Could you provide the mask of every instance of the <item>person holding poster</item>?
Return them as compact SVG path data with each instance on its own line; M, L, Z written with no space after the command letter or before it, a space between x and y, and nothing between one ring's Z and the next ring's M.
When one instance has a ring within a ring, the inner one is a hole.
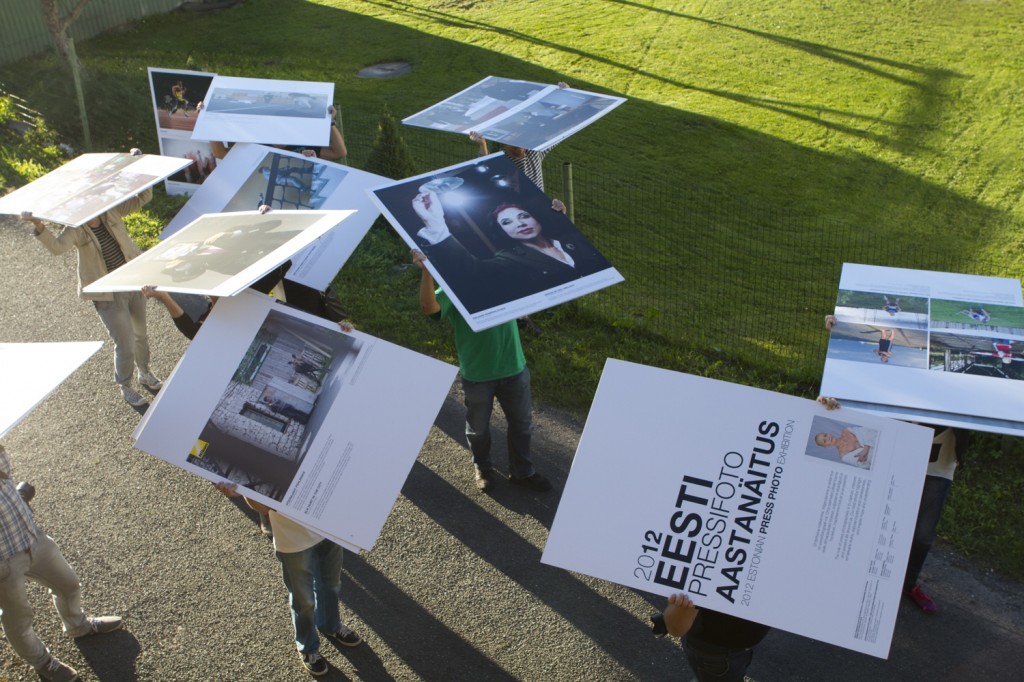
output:
M81 608L81 586L77 575L53 540L39 529L34 520L32 512L11 478L11 465L6 450L0 444L0 612L4 633L10 645L23 660L34 668L41 679L48 681L70 682L79 679L77 671L52 655L33 629L34 613L26 592L26 579L30 579L48 588L67 635L76 638L111 632L122 628L122 618L114 616L87 617Z
M412 201L413 209L425 226L416 233L425 242L424 250L431 259L452 271L456 271L468 279L487 282L489 287L508 289L506 295L511 300L559 286L609 268L609 262L587 242L574 243L545 231L542 219L517 203L500 203L491 210L489 216L493 224L492 237L499 249L492 258L476 258L453 236L445 219L444 208L436 191L420 192ZM555 199L551 206L552 211L565 212L563 203Z
M283 580L288 591L295 641L303 667L313 676L322 676L329 671L328 664L320 653L320 638L318 632L343 647L355 647L362 643L362 639L342 622L339 609L343 548L291 519L249 498L243 497L244 501L261 515L269 514L274 530L273 540L276 556L281 563ZM223 482L214 486L227 497L239 497L235 483Z
M125 401L137 408L147 405L147 401L133 386L133 370L137 370L139 384L154 394L161 388L162 382L150 372L150 357L146 321L146 301L140 292L125 292L83 293L83 288L139 255L140 251L129 236L122 217L138 210L152 199L152 189L150 188L79 227L66 227L56 236L28 211L22 213L22 219L33 224L35 237L53 254L59 255L74 247L78 252L78 272L79 294L82 299L93 303L115 346L115 380ZM132 155L142 155L140 150L132 149Z
M516 167L534 183L540 190L544 192L543 163L545 158L556 145L553 145L542 151L528 150L517 146L505 145L503 150ZM487 140L474 131L470 131L469 136L470 140L477 143L479 148L478 156L485 156L489 154ZM561 89L568 89L568 83L560 82L556 85Z
M434 280L423 264L427 257L421 252L412 250L413 263L421 270L419 300L423 313L437 319L446 318L453 327L467 412L465 432L473 458L476 487L483 492L491 490L497 478L490 456L490 420L496 398L506 416L511 483L539 492L551 490L551 482L535 470L531 456L532 410L530 391L530 377L515 321L509 321L478 333L473 332L444 292L435 288Z
M669 595L667 607L661 615L653 617L655 634L660 635L667 633L677 637L683 637L683 645L687 660L698 682L742 682L753 657L753 649L770 631L770 627L707 609L698 609L684 593Z

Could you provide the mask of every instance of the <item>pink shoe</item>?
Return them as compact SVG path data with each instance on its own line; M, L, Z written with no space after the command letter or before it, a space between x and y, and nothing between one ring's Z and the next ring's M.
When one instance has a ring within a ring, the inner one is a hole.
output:
M908 597L926 614L932 615L937 612L937 604L923 591L919 585L915 585L914 589L908 590L904 590L903 594Z

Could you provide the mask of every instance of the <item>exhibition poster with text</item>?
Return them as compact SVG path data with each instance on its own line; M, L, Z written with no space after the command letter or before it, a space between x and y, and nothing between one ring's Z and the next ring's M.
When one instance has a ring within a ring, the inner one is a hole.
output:
M246 495L351 548L371 549L451 387L457 368L354 330L348 334L325 320L285 306L264 295L248 292L219 300L135 432L136 448L212 481L232 481Z
M829 411L816 402L725 382L608 359L542 557L543 562L663 596L684 591L696 605L883 658L888 654L932 439L929 429L846 408Z
M1024 435L1024 307L1020 280L1013 279L891 268L847 263L843 267L822 382L822 393L844 400L846 404L892 416L934 424L1016 435Z

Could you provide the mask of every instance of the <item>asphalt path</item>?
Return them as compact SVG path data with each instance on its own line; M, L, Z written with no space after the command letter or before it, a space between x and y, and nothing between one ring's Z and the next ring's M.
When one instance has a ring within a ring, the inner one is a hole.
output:
M0 342L104 340L104 347L4 439L18 479L31 481L38 490L33 506L40 525L55 538L82 580L87 611L124 616L125 630L76 642L66 639L42 588L30 587L38 632L57 656L79 669L85 680L125 681L306 680L292 643L286 591L269 541L260 534L253 515L220 495L207 482L134 449L131 436L140 414L121 399L112 381L112 346L94 311L75 292L75 256L52 257L20 222L0 217L0 281L6 294L0 310ZM490 496L477 493L473 485L457 388L452 389L374 550L362 556L346 555L342 616L367 642L345 651L325 642L322 649L332 668L325 680L690 680L679 643L649 635L647 616L663 606L662 599L540 564L539 559L582 427L581 419L538 405L535 448L538 467L556 483L551 494L535 494L501 482ZM996 578L939 546L924 568L924 585L940 605L940 614L928 618L906 602L901 606L889 660L881 660L774 630L758 648L749 673L755 680L1020 680L1024 670L1024 586ZM149 327L155 373L166 377L187 346L159 304L151 302ZM0 646L0 680L35 680L35 674L6 646ZM807 601L827 604L832 594L807 594ZM496 461L504 461L503 438L498 435Z

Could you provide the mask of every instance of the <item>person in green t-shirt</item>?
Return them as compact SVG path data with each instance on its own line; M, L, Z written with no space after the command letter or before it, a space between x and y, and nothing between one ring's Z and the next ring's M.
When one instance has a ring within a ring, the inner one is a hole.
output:
M498 479L490 458L490 420L496 398L506 415L510 476L510 482L540 492L551 490L550 480L535 471L531 458L532 408L530 393L530 377L515 321L510 321L480 332L472 330L444 292L436 287L435 282L425 266L426 256L418 250L412 250L413 263L421 270L419 297L422 312L436 319L446 318L453 327L466 408L466 435L475 467L475 481L478 489L486 493Z

